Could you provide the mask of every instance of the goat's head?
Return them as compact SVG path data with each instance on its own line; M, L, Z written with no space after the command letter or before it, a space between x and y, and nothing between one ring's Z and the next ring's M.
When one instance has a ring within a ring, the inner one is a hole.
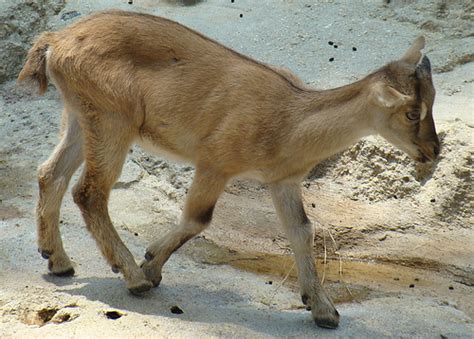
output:
M424 47L425 42L422 36L414 41L412 45L401 59L387 65L374 74L374 81L371 86L369 102L374 113L374 127L381 136L405 152L418 162L434 161L441 150L432 114L432 109L435 96L435 90L432 82L430 61L427 56L422 56L421 51Z

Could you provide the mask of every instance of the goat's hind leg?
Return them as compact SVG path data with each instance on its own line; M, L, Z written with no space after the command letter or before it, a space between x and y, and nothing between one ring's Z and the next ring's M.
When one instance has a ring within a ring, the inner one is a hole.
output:
M296 183L290 183L286 184L277 184L271 185L272 198L278 214L282 222L294 252L298 273L298 277L303 303L310 307L312 312L313 318L317 325L321 327L332 328L337 328L339 321L339 315L329 297L321 286L317 276L315 261L312 253L314 240L314 233L312 225L310 221L307 217L302 203L300 185Z
M37 228L38 238L38 249L44 259L48 259L48 266L50 271L54 274L60 276L69 276L74 275L74 270L71 262L63 247L59 227L60 206L63 196L66 191L71 177L83 161L82 148L83 142L81 132L77 121L73 115L64 109L62 116L62 133L61 140L47 161L42 164L38 170L39 198L36 209Z
M136 263L131 253L122 241L113 225L108 212L108 200L112 187L120 175L125 159L134 137L131 126L126 121L97 112L88 111L81 116L81 127L84 133L85 164L83 172L78 182L73 189L74 200L80 209L88 229L94 238L100 250L114 272L120 271L123 275L128 289L134 294L139 294L148 290L152 287L152 283L147 280L143 272ZM112 117L113 121L107 120Z

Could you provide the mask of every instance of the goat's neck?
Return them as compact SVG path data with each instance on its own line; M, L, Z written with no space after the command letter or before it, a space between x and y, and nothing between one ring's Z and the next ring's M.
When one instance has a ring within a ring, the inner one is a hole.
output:
M367 78L358 82L338 88L324 91L309 91L299 94L298 104L301 109L302 115L294 134L290 143L298 153L304 152L307 163L316 163L329 157L347 148L362 138L373 133L371 126L371 113L368 109L367 99Z

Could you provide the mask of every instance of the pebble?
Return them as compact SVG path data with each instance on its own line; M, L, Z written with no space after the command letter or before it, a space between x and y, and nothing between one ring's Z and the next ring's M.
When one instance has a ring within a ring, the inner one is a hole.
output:
M61 20L66 21L67 21L73 18L82 15L79 12L75 11L70 11L63 13L61 16Z

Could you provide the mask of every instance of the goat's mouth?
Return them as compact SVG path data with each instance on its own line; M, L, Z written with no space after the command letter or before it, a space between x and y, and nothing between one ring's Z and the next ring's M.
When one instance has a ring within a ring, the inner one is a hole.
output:
M429 158L424 154L420 152L420 155L417 156L413 159L416 161L420 163L425 163L433 161L433 160Z
M436 160L438 156L439 152L439 145L434 145L432 149L430 144L429 145L414 143L417 147L417 151L415 156L412 156L413 159L418 162L423 163L432 162Z

